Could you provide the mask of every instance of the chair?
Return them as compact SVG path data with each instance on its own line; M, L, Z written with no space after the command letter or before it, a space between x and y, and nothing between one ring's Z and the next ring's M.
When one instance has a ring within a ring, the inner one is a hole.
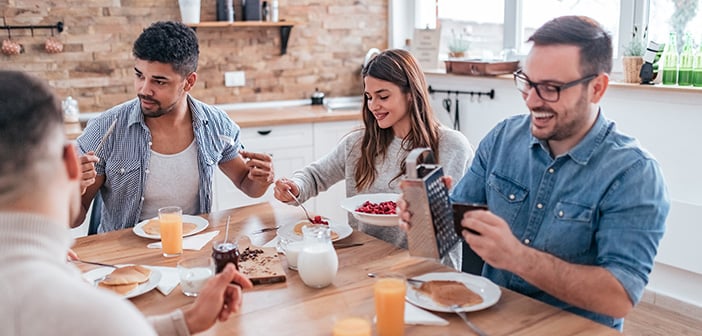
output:
M103 203L101 194L98 190L98 192L94 198L92 204L92 208L90 216L89 226L88 231L88 235L96 234L98 231L98 227L100 223L101 217L101 212L103 207Z

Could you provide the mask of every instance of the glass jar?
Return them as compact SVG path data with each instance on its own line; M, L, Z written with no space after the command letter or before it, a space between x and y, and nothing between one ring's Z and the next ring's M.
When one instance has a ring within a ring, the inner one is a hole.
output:
M338 257L331 241L331 229L326 225L307 225L302 228L303 234L303 247L299 254L297 262L297 266L299 274L302 280L307 286L315 288L322 288L331 284L336 276L338 269Z

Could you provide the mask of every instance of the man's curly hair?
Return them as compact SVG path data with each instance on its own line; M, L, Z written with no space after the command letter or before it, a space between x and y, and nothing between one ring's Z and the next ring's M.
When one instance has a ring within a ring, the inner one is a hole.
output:
M153 61L172 65L174 70L182 76L186 76L197 70L199 51L198 39L193 29L179 22L167 21L161 21L153 24L144 30L134 43L133 48L133 55L140 60Z

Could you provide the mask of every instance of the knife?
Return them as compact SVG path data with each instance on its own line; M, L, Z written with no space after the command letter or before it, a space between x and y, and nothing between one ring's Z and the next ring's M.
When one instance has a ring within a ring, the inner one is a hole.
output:
M112 133L113 132L116 125L117 120L115 117L115 119L110 126L106 132L103 136L94 152L97 156L97 154L103 146L106 140Z
M336 248L346 248L350 247L361 246L365 244L363 243L336 243L332 245Z
M275 226L277 227L266 228L260 229L252 232L249 234L256 234L263 233L265 232L278 230L281 227L279 226Z

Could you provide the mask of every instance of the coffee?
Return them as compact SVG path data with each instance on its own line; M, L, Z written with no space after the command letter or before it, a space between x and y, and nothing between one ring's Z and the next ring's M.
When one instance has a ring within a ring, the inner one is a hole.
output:
M463 227L461 223L463 218L464 213L468 211L479 210L488 210L488 206L484 204L472 204L452 203L453 212L454 228L459 237L462 237L462 231L466 230L474 234L480 235L480 233L476 231Z

